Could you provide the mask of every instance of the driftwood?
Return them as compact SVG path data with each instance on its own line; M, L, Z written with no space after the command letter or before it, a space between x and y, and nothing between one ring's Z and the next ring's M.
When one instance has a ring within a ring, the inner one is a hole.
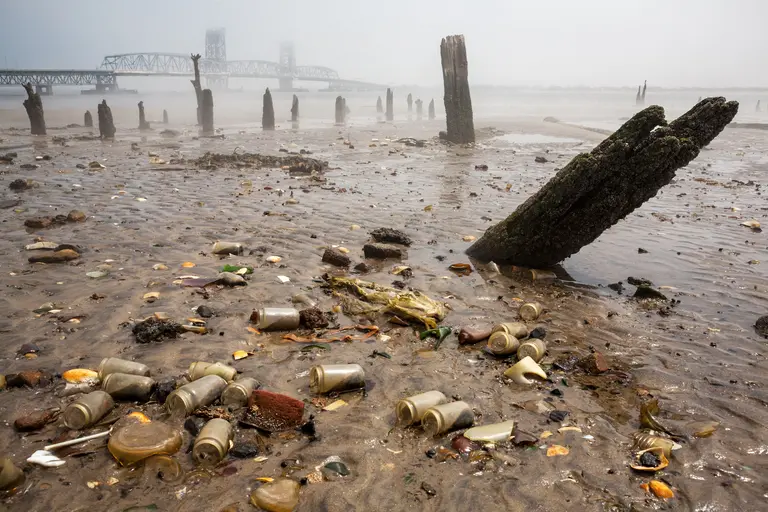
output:
M138 102L139 118L139 130L150 130L150 124L146 120L143 101Z
M263 130L271 131L275 130L275 118L273 102L270 90L267 87L263 96L263 103L262 126Z
M84 115L84 126L87 127L93 127L93 120L92 115L90 111L86 111Z
M444 86L444 103L446 112L447 130L447 141L463 144L474 142L475 138L472 107L468 79L468 67L464 37L462 34L444 38L441 42L441 52Z
M386 114L385 116L387 121L393 121L394 117L393 108L393 93L389 87L386 94Z
M25 108L30 121L31 131L31 135L47 135L46 126L42 102L40 95L35 92L31 83L28 83L23 85L28 97L22 102Z
M164 109L163 111L162 118L162 122L163 124L167 124L169 123L169 119L168 115L167 110Z
M197 124L202 125L202 117L203 90L201 86L199 66L199 61L201 58L201 54L191 54L191 58L193 62L194 74L194 78L191 82L195 90L197 105Z
M434 99L432 99L429 104L428 107L428 119L430 120L434 120L435 118L435 106Z
M291 121L294 123L298 122L299 118L299 100L298 98L294 93L292 101L291 114Z
M413 100L412 95L410 92L407 97L407 104L409 114L411 111L412 113Z
M382 113L384 112L382 102L380 95L377 100L376 109L377 113Z
M110 107L107 104L105 99L98 105L97 112L100 135L101 139L114 139L116 131Z
M423 102L420 98L415 101L416 105L416 110L417 120L422 120L423 114Z
M200 113L201 117L202 131L204 135L214 135L214 105L212 93L211 89L203 89L202 94Z
M528 267L547 267L557 264L597 238L606 230L640 206L674 178L676 170L685 166L729 124L738 111L738 103L719 97L705 99L680 117L667 125L662 106L651 106L639 112L590 152L576 156L545 185L504 220L487 230L483 236L468 249L467 254L479 260L513 264Z

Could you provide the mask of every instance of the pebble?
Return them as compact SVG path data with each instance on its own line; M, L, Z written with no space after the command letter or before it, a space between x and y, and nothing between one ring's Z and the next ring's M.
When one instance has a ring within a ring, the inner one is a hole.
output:
M332 265L340 267L348 267L351 263L350 257L345 254L338 249L332 248L327 248L324 253L322 258L322 262L331 264Z

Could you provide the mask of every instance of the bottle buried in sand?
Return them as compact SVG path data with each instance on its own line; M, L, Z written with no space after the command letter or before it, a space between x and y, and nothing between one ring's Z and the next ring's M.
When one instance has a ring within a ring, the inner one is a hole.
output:
M113 399L106 391L94 391L81 397L77 400L66 407L63 413L63 423L70 429L75 430L79 430L93 425L97 422L113 409L114 405Z
M533 384L533 381L529 380L525 375L535 375L543 379L547 379L547 375L539 365L530 357L525 357L504 372L504 376L512 379L516 383L526 385Z
M243 253L243 245L240 243L228 242L224 242L218 241L213 245L212 252L215 254L222 255L226 255L230 254L235 255L239 255Z
M261 308L251 313L250 321L254 323L258 329L265 331L288 330L292 330L298 328L300 323L300 315L298 310L294 308Z
M546 351L546 343L541 339L537 338L535 339L528 340L521 344L517 350L518 359L522 360L526 357L529 357L537 363L543 359Z
M222 362L211 363L203 362L193 362L186 373L191 381L195 381L207 375L217 375L229 382L233 381L237 374L237 370L234 368Z
M493 328L492 333L503 332L513 336L518 339L526 338L529 334L528 328L524 323L520 322L510 322L508 323L504 323L498 324Z
M433 390L406 398L399 401L396 406L396 413L399 426L406 426L420 423L425 413L429 408L446 403L448 400L444 394L439 391Z
M487 347L488 351L495 355L501 356L510 355L516 353L520 344L516 337L513 336L504 332L496 332L492 334L487 343Z
M178 416L185 416L191 413L199 407L211 404L218 398L227 385L227 381L217 375L207 375L186 385L185 385L171 393L166 400L165 405L169 412Z
M538 303L526 303L521 305L518 313L521 319L525 321L535 321L540 315L542 311L542 306Z
M101 362L98 368L99 379L103 380L107 376L114 373L118 373L150 377L150 368L147 366L141 363L115 358L104 358Z
M471 428L464 432L464 437L473 441L486 442L506 442L511 438L514 428L515 423L512 419L507 421L493 424L479 426Z
M17 487L23 483L25 479L25 475L19 468L15 466L10 458L6 457L2 457L0 460L0 490L8 490Z
M119 373L113 373L106 376L102 383L102 390L110 394L113 399L144 402L148 401L153 391L156 384L153 378L138 375L134 375Z
M228 385L221 395L221 401L222 405L235 405L242 406L246 404L252 392L260 386L259 382L252 378L245 377L233 382Z
M338 365L321 365L311 368L310 373L310 388L313 393L320 394L358 389L365 387L365 376L363 368L357 364L340 364Z
M429 408L424 414L422 418L422 425L426 433L431 436L435 436L450 431L471 427L474 421L474 413L468 404L462 401L447 403Z
M216 465L226 456L232 445L234 434L233 427L227 420L216 418L207 422L201 430L194 443L192 451L192 457L197 464L204 465Z
M530 276L533 281L549 281L556 280L557 276L554 272L549 270L535 269L530 269Z

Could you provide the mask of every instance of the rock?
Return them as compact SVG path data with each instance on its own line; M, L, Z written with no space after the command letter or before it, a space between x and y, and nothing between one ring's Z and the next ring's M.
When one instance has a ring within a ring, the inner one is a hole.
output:
M88 167L85 164L79 163L76 166L76 168L81 169L85 169Z
M569 413L568 411L558 410L554 410L549 412L549 419L554 422L558 423L562 423L568 415Z
M229 272L221 272L217 276L222 284L229 286L242 286L247 285L247 283L243 276L239 275Z
M546 334L546 329L543 327L535 327L529 334L529 338L536 338L541 339L545 338Z
M319 308L314 307L299 311L300 317L300 324L311 329L323 328L328 327L329 323L323 312Z
M67 220L71 222L82 222L86 220L86 216L83 212L75 210L73 210L69 212L67 216Z
M34 187L34 181L30 180L17 179L12 181L9 185L9 189L17 192L27 190Z
M364 262L362 262L357 264L354 268L357 272L366 273L370 271L370 268L368 264Z
M300 486L299 482L286 478L281 477L262 485L254 490L250 495L250 500L251 504L268 512L291 512L298 506Z
M25 245L25 250L31 251L34 250L56 250L58 247L60 245L54 242L47 241L35 242L37 243L29 244Z
M540 156L536 156L535 158L535 162L538 163L546 163L549 161L544 157Z
M7 386L14 388L25 387L34 388L49 385L52 381L53 377L50 373L38 370L36 371L24 371L6 376Z
M650 280L643 278L628 277L627 280L628 284L629 284L633 286L653 286L653 284Z
M41 429L42 428L56 418L58 414L58 409L51 409L53 410L41 411L37 411L18 417L14 422L14 429L19 432L29 432Z
M612 283L608 285L608 288L620 294L623 292L623 283L620 281L616 283Z
M376 242L385 243L391 243L409 246L412 244L412 239L402 231L390 228L378 228L370 233L372 237Z
M332 265L340 267L347 267L351 264L351 260L349 256L345 254L338 249L334 248L327 248L324 253L322 258L322 262L331 264Z
M654 289L650 286L642 285L638 286L633 297L639 299L650 299L667 300L667 297L659 291Z
M197 315L203 318L210 318L214 316L214 311L210 308L204 305L202 305L197 307Z
M595 352L581 359L577 363L578 366L587 373L593 375L598 375L609 370L610 368L603 354L599 352Z
M23 355L31 353L35 354L40 352L41 350L39 346L33 343L24 343L17 352L17 355L23 356Z
M206 420L202 418L194 416L191 416L186 419L184 423L184 429L190 433L193 437L197 437L199 433L202 429L206 422Z
M57 263L69 261L79 258L81 254L69 249L61 250L32 256L27 259L31 263Z
M168 396L172 392L176 389L176 380L173 378L169 378L158 381L154 393L156 401L160 404L164 404Z
M29 228L36 229L46 228L52 225L55 220L51 217L40 217L36 218L32 218L25 220L24 225Z
M649 253L649 251L645 249L641 248L638 248L638 254L645 254Z
M379 259L389 259L387 258L401 259L403 255L402 250L398 247L382 244L364 244L363 251L366 258Z
M5 200L0 200L0 209L7 209L12 208L21 204L21 200L15 199L3 199Z
M759 318L756 322L754 327L757 333L764 338L768 338L768 314Z
M233 457L242 459L247 458L251 458L255 457L259 455L261 451L258 445L254 443L244 442L236 442L233 448L229 451L229 455L233 456Z
M132 331L135 336L138 343L149 343L155 341L161 341L167 338L175 338L181 330L181 326L175 322L169 321L162 321L150 316L150 318L134 325Z
M22 169L27 170L32 170L36 169L40 167L40 165L36 164L23 164L19 167Z
M572 354L566 354L558 357L553 363L553 368L566 372L570 372L578 365L579 359L576 355Z
M263 390L255 390L248 399L248 408L243 420L248 424L269 432L278 432L292 429L301 425L304 412L304 402L288 396Z

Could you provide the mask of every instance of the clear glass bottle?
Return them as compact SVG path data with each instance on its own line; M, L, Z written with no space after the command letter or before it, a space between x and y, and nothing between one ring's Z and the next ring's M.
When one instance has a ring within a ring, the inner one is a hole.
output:
M546 344L544 340L536 338L528 340L521 344L517 350L517 357L521 360L526 357L530 357L537 363L543 359L546 351Z
M520 344L517 338L505 332L495 332L490 337L487 343L487 347L488 351L495 355L502 356L514 354L517 351Z
M396 413L399 425L406 426L416 424L421 422L425 412L431 407L445 403L449 400L441 391L433 390L406 398L399 401L396 406Z
M218 375L206 375L201 378L183 386L170 393L165 403L166 408L174 415L186 416L199 407L211 404L219 397L224 389L228 385L226 381Z
M512 419L508 421L486 425L483 425L471 428L464 432L464 437L473 441L490 442L506 442L511 438L514 428L515 423Z
M310 388L313 393L320 394L358 389L365 387L365 376L363 368L357 364L340 364L336 365L321 365L311 368L310 373Z
M447 432L472 426L474 419L474 412L466 402L458 401L439 405L432 407L426 411L422 419L422 425L426 433L431 436L435 436Z
M538 303L525 303L520 306L518 314L522 320L526 321L535 321L540 315L542 311L542 306Z
M194 443L192 451L192 456L197 464L206 465L216 465L223 459L231 448L234 435L234 431L232 426L228 421L218 418L214 418L207 422L201 430Z
M156 384L154 379L145 376L120 373L111 373L105 377L102 383L102 390L110 394L114 399L144 402L149 400Z
M260 386L259 382L252 378L245 377L229 384L221 395L221 401L222 405L235 405L242 406L246 404L253 391L259 388Z
M233 381L237 374L237 370L225 363L219 362L214 363L200 362L193 362L190 366L187 372L189 379L193 381L198 379L206 375L217 375L229 382Z
M265 331L290 330L298 328L300 323L300 315L298 310L294 308L261 308L253 311L250 320L255 324L258 329Z
M81 397L66 407L63 413L63 422L69 429L78 430L91 426L97 422L113 409L114 405L113 399L109 394L104 391L94 391Z
M116 358L104 358L101 362L98 368L99 379L103 380L108 375L115 373L119 373L144 376L146 377L150 376L150 368L142 363Z
M497 324L493 329L492 333L500 332L504 332L519 339L526 338L529 333L527 326L521 322L508 322L506 323Z

